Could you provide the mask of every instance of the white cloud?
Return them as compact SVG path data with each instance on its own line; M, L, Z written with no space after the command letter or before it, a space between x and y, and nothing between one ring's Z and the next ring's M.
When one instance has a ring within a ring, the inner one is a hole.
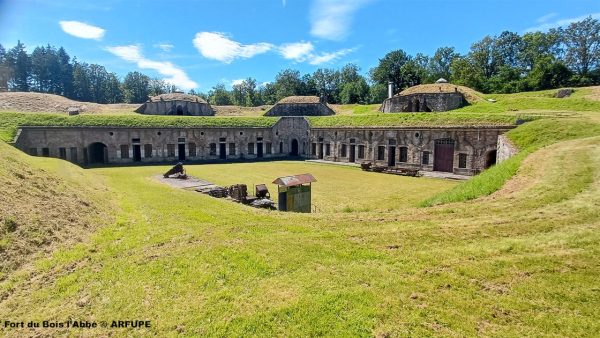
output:
M231 83L232 86L237 85L239 85L243 83L244 81L244 79L234 79L236 80L232 80Z
M538 18L536 21L538 23L542 23L546 22L555 17L559 14L556 13L551 13L547 14Z
M334 61L356 50L356 48L344 49L334 52L314 53L314 45L310 42L298 42L296 43L289 43L281 45L278 49L280 54L286 59L292 60L298 62L307 62L312 65L317 65Z
M102 28L77 21L59 21L59 24L64 32L73 36L86 39L94 39L99 40L105 35L105 30Z
M165 52L169 52L175 46L172 44L165 43L161 43L159 44L154 44L153 47L163 50Z
M289 59L294 60L298 62L302 62L306 60L306 58L310 56L314 49L314 45L310 42L299 42L295 43L290 43L284 44L279 47L279 52L285 59Z
M323 53L319 55L312 55L309 61L310 64L314 65L318 65L323 63L327 63L338 59L356 50L353 48L351 49L343 49L335 52Z
M346 38L349 32L354 13L361 7L368 3L371 0L315 0L312 5L310 13L311 31L312 35L320 38L332 40L342 40Z
M116 46L107 48L108 51L126 61L136 63L139 68L144 69L152 69L165 76L164 80L182 89L186 90L199 87L197 83L191 80L183 70L174 65L170 62L162 61L155 61L147 59L142 55L140 46L136 45L127 45L125 46Z
M245 45L231 39L223 33L217 32L198 32L193 40L193 44L204 57L226 63L230 63L237 58L249 58L266 52L272 49L274 46L269 43L257 43Z
M582 21L583 20L590 16L594 19L600 19L600 13L592 13L573 18L562 19L551 22L543 22L538 21L545 18L543 17L539 18L537 22L541 24L534 27L531 27L525 30L524 32L546 31L552 28L561 27L566 26L574 22ZM546 21L550 19L549 17Z

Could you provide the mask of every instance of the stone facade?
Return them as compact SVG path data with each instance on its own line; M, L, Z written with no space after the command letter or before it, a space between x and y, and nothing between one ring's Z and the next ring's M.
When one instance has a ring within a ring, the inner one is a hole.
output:
M459 108L463 106L467 103L463 95L459 92L442 92L438 93L419 93L415 94L399 95L386 99L380 107L380 111L385 113L408 112L439 112L451 110Z
M303 118L282 118L273 127L263 128L227 128L217 127L195 128L176 128L172 127L156 128L114 127L21 127L14 144L20 149L32 155L54 157L60 158L83 165L98 164L117 164L189 161L193 162L210 161L254 160L293 156L306 156L308 122Z
M513 145L506 135L499 135L497 145L497 164L504 161L518 153L517 147Z
M369 161L378 165L384 165L431 171L446 171L466 175L473 175L495 163L496 148L498 136L512 127L449 128L310 128L310 158L321 159L338 162L360 162ZM443 150L449 155L445 160L446 168L440 162Z
M268 116L325 116L334 115L335 113L323 100L316 96L290 96L292 97L287 97L281 100L277 103L268 111L263 115Z
M15 146L32 155L62 158L82 165L107 164L121 164L182 161L201 162L269 159L293 157L320 159L337 162L357 162L368 161L383 165L441 171L472 175L496 163L496 152L499 135L513 127L450 127L442 128L406 127L366 128L312 128L304 117L283 117L271 127L253 128L196 127L192 128L77 127L21 127L15 140Z
M197 116L214 116L215 112L209 104L201 98L196 96L179 93L172 93L170 94L164 94L152 97L138 108L134 111L141 114L156 115L174 115Z

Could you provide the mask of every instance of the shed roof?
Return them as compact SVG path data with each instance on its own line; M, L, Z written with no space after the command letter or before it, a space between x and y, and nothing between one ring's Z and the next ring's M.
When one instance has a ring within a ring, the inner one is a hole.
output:
M205 100L200 97L199 96L174 92L176 93L171 93L163 94L155 96L149 98L149 102L172 101L183 101L203 103L207 103Z
M295 103L299 104L308 103L321 103L320 98L317 96L289 96L284 98L277 102L277 104L293 104Z
M272 183L282 186L294 186L309 183L315 182L317 181L311 174L307 173L306 174L302 174L282 177L280 177L273 181Z

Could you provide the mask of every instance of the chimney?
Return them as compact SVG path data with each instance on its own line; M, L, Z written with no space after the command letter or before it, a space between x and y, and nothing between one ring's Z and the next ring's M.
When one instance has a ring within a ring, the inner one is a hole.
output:
M388 98L392 98L394 94L394 83L391 81L389 81L388 84Z

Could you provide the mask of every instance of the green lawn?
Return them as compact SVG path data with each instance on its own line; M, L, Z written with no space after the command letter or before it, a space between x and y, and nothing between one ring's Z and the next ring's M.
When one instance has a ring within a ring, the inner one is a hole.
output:
M0 283L0 317L15 320L62 320L66 318L100 320L139 318L153 321L151 330L89 330L93 335L170 336L428 336L435 335L458 336L593 336L600 328L600 294L598 290L600 242L600 137L561 142L533 153L525 159L517 176L493 196L472 202L427 208L414 208L412 200L395 195L397 191L426 195L434 191L416 192L411 185L428 184L422 190L434 189L434 181L372 174L340 167L288 162L274 163L272 173L257 172L268 167L268 163L190 167L190 172L220 182L272 178L287 170L316 173L315 194L323 197L325 213L295 214L264 211L163 185L150 177L165 167L133 167L96 169L84 171L105 181L117 206L112 213L117 220L95 232L87 242L63 249L16 272ZM394 210L384 212L390 205L377 198L365 198L366 211L338 212L343 203L327 200L328 193L352 200L355 188L326 181L343 181L342 176L360 180L368 197L377 194L366 190L370 183L389 178L382 196L396 201ZM29 333L3 329L5 334Z
M378 173L364 172L358 168L333 165L299 162L260 162L256 163L202 165L185 166L188 173L222 186L240 183L247 184L251 194L256 184L266 183L273 199L277 201L277 186L271 183L277 177L295 174L310 173L318 180L313 185L312 203L318 212L389 211L414 206L423 199L455 186L458 182L438 179L405 177Z
M103 321L140 319L152 321L151 329L95 329L82 331L61 329L17 330L0 327L0 336L129 336L136 337L261 336L331 336L342 337L453 336L534 337L541 336L595 337L600 330L600 244L600 135L598 111L590 111L583 118L539 119L510 130L509 137L521 150L521 154L465 183L362 172L356 168L289 161L187 166L188 173L223 185L267 183L274 197L277 191L271 183L277 176L310 172L319 180L313 185L316 214L298 214L261 210L165 185L151 177L166 170L167 166L97 168L85 170L57 159L33 158L4 144L0 144L0 258L31 237L28 248L39 247L37 255L24 251L13 272L3 264L0 277L0 317L2 321L80 320ZM0 114L0 136L7 140L19 122L39 117ZM429 114L432 118L419 114L399 114L394 123L439 123L448 114ZM455 122L469 115L480 115L471 120L472 124L496 115L499 120L510 118L496 112L455 114ZM353 123L341 116L319 123ZM586 93L574 93L575 112L582 107L575 102ZM454 202L423 208L418 205L425 200L432 204ZM53 247L43 241L50 236L59 242ZM370 115L356 115L374 123Z

